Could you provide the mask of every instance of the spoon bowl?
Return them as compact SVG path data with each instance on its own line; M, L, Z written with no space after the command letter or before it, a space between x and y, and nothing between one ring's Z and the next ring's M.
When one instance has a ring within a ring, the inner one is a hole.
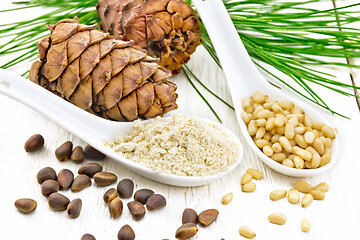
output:
M245 139L252 149L264 163L273 169L285 175L297 177L307 177L323 173L329 170L335 163L338 158L340 145L338 134L332 144L332 160L326 165L316 169L299 169L287 167L273 160L265 155L255 144L248 132L247 128L240 115L243 110L241 104L243 98L252 96L254 92L258 91L268 95L270 99L277 100L290 100L300 107L314 120L320 121L328 125L333 127L322 110L312 107L295 97L290 97L280 90L270 85L258 71L247 52L238 34L222 1L220 0L193 0L196 9L200 15L212 42L225 74L229 87L240 128Z
M104 144L105 140L111 140L120 134L126 134L131 130L132 122L116 122L101 118L85 111L59 97L40 86L12 72L0 68L0 93L11 97L41 113L57 123L95 148L109 157L113 158L125 167L134 172L156 181L167 184L177 186L198 186L210 183L228 174L238 166L242 158L243 152L242 146L238 138L229 130L222 125L206 119L196 118L198 120L215 125L235 142L239 148L239 156L235 163L230 166L226 171L217 174L202 177L184 176L179 176L170 174L158 173L150 169L123 157Z

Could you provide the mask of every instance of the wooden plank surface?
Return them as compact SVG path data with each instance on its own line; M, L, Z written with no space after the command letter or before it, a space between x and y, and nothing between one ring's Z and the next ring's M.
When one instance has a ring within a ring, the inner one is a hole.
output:
M184 208L190 207L200 211L210 208L217 208L220 212L218 220L208 228L200 227L195 239L225 240L242 239L238 234L239 225L247 225L257 232L257 239L342 239L359 236L360 213L360 196L357 190L359 182L358 172L360 168L358 138L360 134L359 122L360 118L356 103L352 98L343 97L332 92L315 86L316 90L327 100L330 106L349 116L352 120L346 120L334 117L324 112L338 128L342 146L341 156L334 168L322 175L303 179L314 185L324 181L328 182L331 187L324 201L314 201L309 207L304 209L298 204L292 205L285 199L275 202L269 201L269 193L276 189L290 189L298 178L287 177L272 170L262 163L245 143L240 133L234 112L201 89L219 114L226 126L239 136L244 145L245 152L243 161L234 172L218 181L202 187L190 188L173 187L155 182L124 169L115 160L107 159L103 162L105 170L116 173L119 178L131 178L136 184L136 189L150 188L166 197L168 204L166 208L155 212L148 212L143 220L137 222L132 219L126 207L127 199L123 200L125 208L122 216L116 220L111 219L102 198L103 193L112 186L103 188L93 186L79 193L64 192L70 199L79 198L83 199L83 209L79 218L70 220L64 212L55 212L50 210L45 199L40 192L40 187L36 181L36 173L45 166L50 166L59 171L65 167L76 173L79 166L69 161L64 163L58 162L54 155L55 148L67 140L73 141L74 145L86 146L85 143L38 113L11 99L0 95L0 104L2 111L0 122L0 180L2 184L0 203L3 219L1 230L2 239L80 239L84 233L91 233L98 239L115 239L118 231L123 224L131 224L139 240L154 239L175 239L174 234L181 222L181 214ZM211 89L230 102L230 98L223 74L216 66L204 49L200 47L193 56L189 65L196 75ZM191 87L182 74L173 78L179 89L179 111L189 115L199 116L216 120L207 107ZM253 193L242 193L240 187L240 178L248 167L256 168L264 172L265 178L256 182L257 190ZM23 145L27 138L35 133L41 133L46 139L45 148L38 153L28 154L23 150ZM37 200L38 208L34 213L27 215L19 213L13 206L15 199L29 197ZM283 212L288 218L286 225L282 226L271 225L266 218L272 212ZM337 76L339 80L350 83L349 70L332 67L329 71ZM28 14L37 14L38 12L25 11L17 15L0 13L5 22L18 18L26 18ZM221 197L228 192L234 192L234 201L226 206L220 204ZM300 231L300 221L306 217L311 223L311 231L306 234ZM0 0L0 9L5 9L10 3L6 0ZM19 68L13 70L19 73L30 66L26 64ZM355 81L360 82L359 75L355 75ZM6 61L1 55L0 62Z

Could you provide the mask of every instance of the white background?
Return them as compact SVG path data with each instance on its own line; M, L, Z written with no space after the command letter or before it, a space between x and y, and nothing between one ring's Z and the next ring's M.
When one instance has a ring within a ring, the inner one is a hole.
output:
M55 148L69 139L76 145L86 146L86 143L64 130L59 126L31 109L7 97L0 95L0 175L1 191L0 204L1 212L0 239L80 239L84 233L91 233L99 240L116 239L118 230L125 224L131 225L139 240L154 239L174 239L175 230L181 225L181 215L184 208L190 207L200 212L209 208L217 208L220 213L217 221L207 228L199 227L199 231L194 239L243 239L238 234L238 227L244 224L251 227L257 234L256 239L342 239L347 238L358 239L360 219L359 170L360 165L359 152L360 116L355 100L315 86L316 91L325 99L332 108L350 117L350 121L328 115L339 130L342 146L341 156L334 168L322 175L303 179L314 185L324 181L329 183L331 188L324 201L315 201L308 207L304 209L298 204L292 205L285 199L274 202L269 200L269 193L276 189L291 189L297 179L279 174L263 164L244 142L245 154L240 166L232 173L218 181L202 187L188 188L173 187L152 181L127 170L111 158L103 161L104 170L114 172L120 178L132 178L136 185L136 189L150 188L166 197L168 204L164 209L154 212L147 212L145 218L137 222L133 220L126 206L128 200L124 200L124 211L120 218L112 220L102 199L103 194L107 189L116 185L100 188L94 185L78 193L69 191L61 192L71 199L82 198L83 208L79 218L70 220L65 212L55 212L49 209L46 198L41 195L40 186L36 180L36 174L43 167L52 166L57 172L66 167L76 173L79 166L70 161L63 163L58 162L54 155ZM202 47L198 47L189 64L194 73L211 89L227 100L231 101L223 74ZM178 98L179 111L191 115L205 117L216 121L215 118L181 73L172 79L178 84ZM222 118L224 124L242 139L234 112L200 88ZM256 182L257 190L253 193L242 193L240 187L240 178L248 167L256 168L264 172L265 178ZM44 148L37 153L27 154L23 149L24 142L35 133L43 134L46 142ZM14 206L14 200L25 197L32 198L39 202L35 212L25 215L18 212ZM13 13L0 13L2 23L9 22L39 15L41 11L35 9ZM267 217L272 212L282 212L289 218L283 227L268 223ZM337 76L338 80L351 84L348 69L328 68L326 69ZM220 205L221 197L229 192L234 192L233 202L226 206ZM311 224L310 233L301 233L300 223L303 218L307 218ZM21 73L30 67L30 62L11 70ZM10 8L10 1L0 0L0 9ZM315 7L332 7L330 2ZM0 55L0 63L4 63L8 58ZM355 80L360 83L360 75L355 74ZM339 5L346 3L342 0Z

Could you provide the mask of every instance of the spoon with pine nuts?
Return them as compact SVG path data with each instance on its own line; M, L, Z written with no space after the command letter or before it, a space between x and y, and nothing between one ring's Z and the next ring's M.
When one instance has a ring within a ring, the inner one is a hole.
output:
M257 69L248 54L221 0L193 0L195 7L199 13L214 46L226 77L241 130L245 139L260 159L271 168L285 175L297 177L305 177L320 174L330 169L335 163L338 158L340 142L337 134L329 121L330 115L323 112L320 108L286 94L281 90L270 85Z

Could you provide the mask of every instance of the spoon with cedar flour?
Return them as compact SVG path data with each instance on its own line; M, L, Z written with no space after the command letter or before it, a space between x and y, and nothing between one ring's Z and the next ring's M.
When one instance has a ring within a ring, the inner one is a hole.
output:
M326 172L333 166L338 158L340 142L336 132L329 122L327 116L317 108L311 107L298 99L287 95L283 92L269 84L256 68L245 48L221 0L194 0L193 2L204 24L214 46L228 82L239 124L244 137L253 150L264 163L273 169L283 174L298 177L312 176Z
M117 122L104 119L85 111L36 84L12 72L0 68L0 93L11 97L36 110L54 121L98 150L119 162L125 167L139 174L156 181L175 186L197 186L206 184L226 175L236 168L242 159L243 149L239 139L229 130L222 125L208 120L175 114L171 116L143 121L137 120L133 122Z

